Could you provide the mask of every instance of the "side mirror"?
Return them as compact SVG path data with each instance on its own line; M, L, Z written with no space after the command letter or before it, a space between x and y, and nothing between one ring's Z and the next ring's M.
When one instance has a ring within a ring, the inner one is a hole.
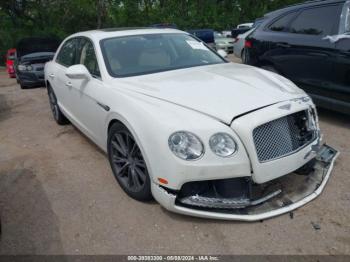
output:
M79 65L74 65L67 68L66 73L65 73L68 78L73 79L84 79L88 80L91 79L91 75L87 69L84 65L78 64Z
M217 52L221 57L226 58L228 57L228 54L226 53L227 52L221 49L220 48Z

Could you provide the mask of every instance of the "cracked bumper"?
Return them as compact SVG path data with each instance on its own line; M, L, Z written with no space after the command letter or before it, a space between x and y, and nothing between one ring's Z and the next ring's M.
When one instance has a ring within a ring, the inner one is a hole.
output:
M164 189L153 183L152 184L152 192L155 199L165 208L170 211L191 216L216 219L229 220L252 221L258 221L273 217L290 212L306 204L314 199L321 194L330 176L333 169L334 163L339 154L335 149L325 145L320 148L317 154L315 167L313 172L305 176L295 174L295 173L288 174L278 179L268 182L281 189L281 193L256 206L230 210L226 209L219 209L203 208L199 209L188 205L182 205L178 200L176 194L169 193Z

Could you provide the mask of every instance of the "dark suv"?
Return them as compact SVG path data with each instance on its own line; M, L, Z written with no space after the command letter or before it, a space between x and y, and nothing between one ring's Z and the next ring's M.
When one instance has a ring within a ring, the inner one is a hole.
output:
M350 1L342 0L326 0L322 1L314 1L292 6L267 14L260 27L247 37L245 45L247 60L248 64L276 72L290 79L307 92L319 106L350 114Z

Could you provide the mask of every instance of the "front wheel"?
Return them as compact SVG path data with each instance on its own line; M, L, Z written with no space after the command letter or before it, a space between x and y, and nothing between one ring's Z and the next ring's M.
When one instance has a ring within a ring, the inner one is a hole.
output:
M19 80L17 80L19 84L21 89L26 89L26 86Z
M146 164L139 147L133 136L127 128L120 123L115 123L110 129L108 139L108 154L109 160L114 176L124 191L131 197L140 201L148 201L152 199L151 188L151 183Z

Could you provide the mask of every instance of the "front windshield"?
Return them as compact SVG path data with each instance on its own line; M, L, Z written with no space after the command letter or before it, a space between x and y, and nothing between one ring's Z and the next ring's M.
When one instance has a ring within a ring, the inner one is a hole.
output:
M139 35L120 37L105 39L101 41L101 46L105 62L110 75L114 77L123 77L140 75L191 67L221 63L225 63L225 60L211 50L202 43L191 36L186 34L146 34L144 35Z

